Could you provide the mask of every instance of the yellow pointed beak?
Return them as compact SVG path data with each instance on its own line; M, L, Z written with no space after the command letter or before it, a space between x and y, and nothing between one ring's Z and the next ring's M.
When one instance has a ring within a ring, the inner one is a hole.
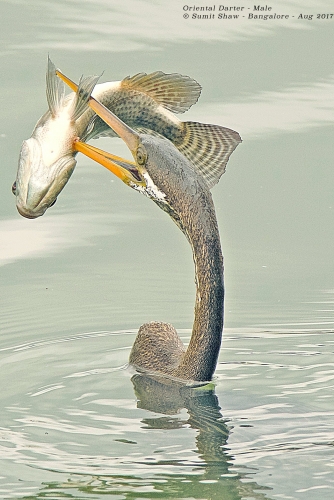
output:
M80 141L74 141L74 148L75 150L84 154L93 160L101 164L128 185L146 186L145 182L140 175L137 167L135 163L114 155Z
M136 163L129 161L77 140L73 143L74 150L82 153L102 165L113 173L128 185L146 186L146 183L140 174ZM91 96L89 100L89 105L119 136L127 144L134 157L139 143L139 135L129 127L101 103ZM77 92L79 86L76 84L59 70L56 71L57 76L65 82L73 91Z
M89 105L105 122L108 125L113 129L126 144L130 150L134 157L138 147L139 143L139 138L138 134L127 125L108 109L101 103L95 99L91 96L89 101ZM77 91L78 87L75 83L63 74L60 70L56 70L57 76L65 82L72 90Z

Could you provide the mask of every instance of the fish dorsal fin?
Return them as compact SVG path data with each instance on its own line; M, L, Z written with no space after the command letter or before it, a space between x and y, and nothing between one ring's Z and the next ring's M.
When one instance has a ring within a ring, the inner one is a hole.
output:
M79 83L75 98L73 105L72 120L75 121L88 109L88 103L92 92L100 76L89 76L87 77L81 77Z
M185 155L201 173L205 179L210 189L219 181L221 175L226 171L226 165L230 156L234 150L241 141L239 134L233 130L217 125L205 124L197 122L182 122L183 134L182 141L175 144L179 151Z
M56 74L56 67L48 56L48 63L46 77L46 94L49 110L52 116L55 117L62 107L63 105L65 94L65 85L62 80L60 80Z
M188 110L191 106L197 102L201 92L201 86L192 78L175 73L171 74L166 74L160 71L148 74L144 73L139 73L131 77L124 78L121 83L121 88L130 89L145 93L166 109L175 113L182 113Z

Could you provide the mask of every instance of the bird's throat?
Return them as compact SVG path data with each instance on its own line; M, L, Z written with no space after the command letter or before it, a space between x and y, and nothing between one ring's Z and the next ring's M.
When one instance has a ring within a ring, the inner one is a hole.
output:
M191 220L187 225L187 236L192 248L195 266L196 296L194 324L190 343L182 359L177 371L177 376L184 377L194 380L205 381L211 380L215 370L221 344L224 313L224 276L223 261L218 226L211 194L204 199L198 200L201 205L205 204L205 210L192 210Z

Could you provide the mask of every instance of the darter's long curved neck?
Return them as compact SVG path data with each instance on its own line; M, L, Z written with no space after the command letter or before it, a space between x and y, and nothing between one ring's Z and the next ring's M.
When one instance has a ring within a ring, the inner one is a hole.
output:
M195 315L191 339L186 352L180 356L180 362L172 374L177 377L201 381L210 381L216 366L222 338L224 294L223 275L223 260L216 216L211 194L204 180L180 152L166 139L146 136L135 132L100 103L90 98L90 106L125 142L136 160L139 145L143 144L147 152L146 170L163 197L152 196L146 192L163 210L167 211L186 235L192 247L195 266L196 292ZM59 76L71 85L77 86L58 71ZM115 162L119 164L119 157Z
M187 350L182 359L177 372L177 376L185 376L194 380L211 380L216 367L222 338L224 307L223 259L217 222L211 194L208 190L202 192L195 200L191 206L183 204L184 209L179 214L184 231L192 247L195 266L196 293L195 314L191 339Z

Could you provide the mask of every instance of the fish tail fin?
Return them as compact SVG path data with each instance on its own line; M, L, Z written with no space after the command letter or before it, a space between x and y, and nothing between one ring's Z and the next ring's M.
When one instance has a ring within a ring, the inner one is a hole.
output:
M75 98L73 105L72 118L74 122L87 110L90 97L93 90L96 84L100 77L101 76L90 76L86 77L81 77L79 83Z
M205 124L197 122L182 122L182 131L180 139L175 142L176 146L182 154L184 154L202 174L210 188L216 184L226 169L226 165L230 156L240 142L242 142L240 136L236 131L217 125Z

